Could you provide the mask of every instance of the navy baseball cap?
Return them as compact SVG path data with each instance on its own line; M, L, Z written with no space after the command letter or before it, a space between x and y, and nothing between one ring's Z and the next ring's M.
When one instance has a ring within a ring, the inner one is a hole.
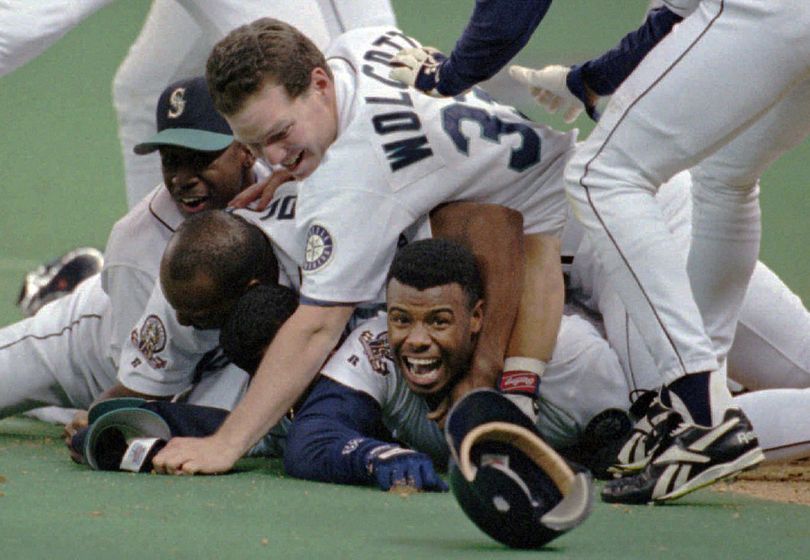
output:
M158 101L156 115L158 133L146 141L135 146L133 151L140 156L153 152L162 146L177 146L199 151L211 152L223 150L234 141L232 131L227 122L215 108L204 77L196 77L189 79L181 80L170 85L163 91Z

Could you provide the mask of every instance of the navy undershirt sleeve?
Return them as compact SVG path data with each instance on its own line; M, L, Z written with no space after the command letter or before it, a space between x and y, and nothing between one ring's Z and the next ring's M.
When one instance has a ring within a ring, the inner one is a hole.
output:
M321 377L296 413L288 435L283 464L287 473L298 478L344 484L364 484L374 481L368 471L365 458L370 450L382 445L391 445L390 441L379 439L386 437L387 431L383 425L380 405L371 396L340 384L329 378Z
M573 92L584 91L584 83L599 96L611 95L661 39L668 34L675 25L684 18L663 7L651 11L640 28L626 35L617 46L597 58L591 60L579 65L573 66L567 77L568 88Z
M474 85L493 76L511 60L527 43L550 7L552 0L477 0L475 8L469 22L450 55L448 61L443 64L437 89L442 95L452 96L462 93Z

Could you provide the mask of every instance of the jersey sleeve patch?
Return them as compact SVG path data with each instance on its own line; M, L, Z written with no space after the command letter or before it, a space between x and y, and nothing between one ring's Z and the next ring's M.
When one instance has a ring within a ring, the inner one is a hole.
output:
M333 237L327 228L319 224L314 224L307 230L305 256L303 269L307 272L311 272L319 270L327 266L332 259L335 249L335 242Z
M374 371L379 374L385 376L390 373L389 364L393 362L393 358L388 341L388 336L387 331L381 332L375 336L369 331L363 331L359 338L362 345L368 361Z
M156 315L149 315L144 321L140 329L133 329L130 336L132 343L139 351L154 369L160 369L165 367L167 363L166 360L157 355L165 349L167 340L166 329L161 319Z

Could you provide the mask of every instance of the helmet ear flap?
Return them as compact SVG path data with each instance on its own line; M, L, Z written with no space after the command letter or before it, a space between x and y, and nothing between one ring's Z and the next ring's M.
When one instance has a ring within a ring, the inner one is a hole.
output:
M558 536L582 523L591 512L593 497L592 483L588 473L577 473L549 446L540 438L539 433L525 414L503 395L491 390L473 391L458 402L448 416L446 434L453 458L450 470L450 486L463 511L483 531L496 540L514 548L539 548Z

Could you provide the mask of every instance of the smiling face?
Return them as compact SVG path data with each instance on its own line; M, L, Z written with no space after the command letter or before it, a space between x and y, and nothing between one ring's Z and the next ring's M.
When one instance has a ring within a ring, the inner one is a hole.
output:
M304 93L294 98L290 97L285 88L267 80L258 91L247 99L240 110L226 118L238 139L250 148L256 156L264 158L270 165L282 165L298 180L304 179L314 172L337 135L337 112L334 93L334 84L322 68L312 70L310 86Z
M440 392L465 371L472 355L476 337L481 328L483 313L483 301L479 300L471 309L468 296L459 284L453 283L420 290L392 279L387 286L388 330L389 342L396 361L410 389L419 394L431 394Z
M160 146L160 151L162 171L164 183L182 215L186 217L204 210L225 208L232 198L253 182L252 166L254 160L248 149L235 141L225 150L217 152L203 152L175 146Z

